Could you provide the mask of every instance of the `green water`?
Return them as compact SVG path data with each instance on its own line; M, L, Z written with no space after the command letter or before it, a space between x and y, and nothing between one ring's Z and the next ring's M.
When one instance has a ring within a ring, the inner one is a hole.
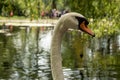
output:
M0 33L0 80L52 80L50 64L50 46L52 33L53 27L13 27L12 31L5 33ZM120 76L120 57L120 35L117 34L109 37L107 36L98 39L96 38L90 38L92 37L87 38L83 37L83 34L76 32L72 31L68 31L64 36L61 47L62 47L61 54L62 52L63 64L63 68L65 79L66 80L118 80L120 79L119 74Z

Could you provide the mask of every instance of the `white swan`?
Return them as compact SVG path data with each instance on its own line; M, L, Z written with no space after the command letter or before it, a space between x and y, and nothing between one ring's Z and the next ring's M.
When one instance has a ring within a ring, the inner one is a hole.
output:
M70 13L64 14L59 20L56 26L55 27L53 34L51 45L51 67L53 80L64 80L64 77L62 67L62 60L60 52L61 48L61 43L63 35L69 28L82 30L82 31L87 33L93 36L94 37L95 35L94 34L87 26L89 23L86 18L82 15L78 13L72 12Z

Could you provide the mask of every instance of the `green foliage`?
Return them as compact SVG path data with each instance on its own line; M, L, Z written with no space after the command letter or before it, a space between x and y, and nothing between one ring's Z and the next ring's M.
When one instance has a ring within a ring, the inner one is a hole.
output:
M72 11L78 12L84 15L86 17L91 19L89 19L91 22L90 27L94 30L97 35L97 37L101 37L99 36L104 35L114 34L115 32L119 32L120 28L119 25L120 25L119 21L120 23L119 15L120 17L120 9L119 0L0 0L0 11L1 15L5 16L9 16L11 10L12 12L13 10L14 15L20 16L24 16L29 17L32 19L34 18L36 19L40 18L40 13L43 11L48 12L53 8L57 8L58 10L62 10L67 8L71 10ZM92 22L91 20L92 18Z
M96 37L107 36L109 36L113 34L118 33L120 29L119 26L113 18L113 20L109 20L106 18L102 19L96 19L96 20L91 22L90 26L94 31L96 35Z
M7 0L3 1L5 0L0 0L0 4L1 8L0 6L0 12L2 16L6 16L6 13L8 17L11 10L12 11L14 12L14 15L23 16L32 16L34 13L34 17L39 16L41 11L41 10L45 10L47 7L47 10L50 10L51 2L51 0L46 0L48 1L44 0Z
M119 21L120 21L119 17L120 15L119 13L120 9L119 0L88 0L90 1L86 0L70 0L69 3L71 5L69 5L72 11L78 12L91 19L89 19L89 20L91 24L90 25L91 28L94 29L95 32L97 37L101 37L102 36L114 34L114 33L119 32L120 29L119 25L120 25Z
M101 37L102 36L114 34L114 33L119 32L120 28L119 25L120 25L119 21L120 21L119 17L120 15L119 13L120 9L119 0L88 0L90 1L86 0L74 0L76 1L70 0L70 6L72 11L75 11L80 13L89 18L90 18L89 20L91 24L90 25L91 28L94 29L95 33L96 33L97 37Z

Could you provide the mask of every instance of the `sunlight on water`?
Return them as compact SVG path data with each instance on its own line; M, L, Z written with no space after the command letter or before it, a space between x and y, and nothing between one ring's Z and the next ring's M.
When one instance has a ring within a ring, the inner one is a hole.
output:
M39 45L46 51L49 51L50 50L51 38L52 37L51 34L53 32L49 31L48 33L42 35L41 38Z
M120 36L119 34L117 41L118 39L118 44L117 44L119 48L120 51Z

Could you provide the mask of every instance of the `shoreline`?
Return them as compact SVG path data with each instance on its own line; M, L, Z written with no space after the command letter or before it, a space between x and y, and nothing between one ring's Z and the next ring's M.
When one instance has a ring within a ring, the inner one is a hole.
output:
M20 19L22 20L16 19L2 19L4 20L0 20L0 25L1 27L4 23L6 26L11 26L9 25L16 26L55 26L58 20L59 19L46 19L32 20L33 21L25 19L24 20Z

